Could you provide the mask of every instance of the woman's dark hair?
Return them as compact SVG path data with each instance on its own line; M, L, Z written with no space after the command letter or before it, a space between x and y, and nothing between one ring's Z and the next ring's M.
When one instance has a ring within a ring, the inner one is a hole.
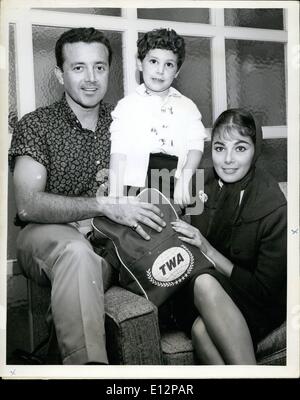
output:
M63 71L63 65L64 61L63 54L63 46L68 43L75 43L79 42L90 43L96 42L101 43L107 47L109 54L109 65L111 64L112 56L112 51L109 40L107 38L104 33L96 29L91 27L92 28L75 28L67 31L62 34L56 43L55 50L56 62L58 67Z
M185 43L183 37L179 36L174 30L170 29L165 29L161 28L146 33L139 39L137 43L138 49L138 58L142 61L150 50L157 49L171 50L175 54L177 54L177 62L178 70L184 62L185 54Z
M225 111L218 117L213 126L212 131L211 139L213 140L215 134L219 133L226 134L230 134L233 130L237 130L242 136L246 136L250 137L255 145L256 141L257 130L254 118L251 113L243 109L229 109Z

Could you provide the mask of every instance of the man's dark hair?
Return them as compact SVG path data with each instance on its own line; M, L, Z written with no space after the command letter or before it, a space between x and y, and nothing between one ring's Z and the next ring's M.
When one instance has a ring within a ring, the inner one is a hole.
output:
M177 60L178 70L184 62L185 54L185 43L183 37L179 36L174 30L170 29L165 29L161 28L146 33L139 39L137 43L138 49L138 58L142 61L145 57L149 50L157 49L161 49L170 50L175 54L177 54Z
M63 33L60 37L56 43L55 50L56 62L58 67L63 70L64 57L63 56L63 46L68 43L75 43L79 42L90 43L96 42L101 43L107 47L109 54L108 60L110 66L112 58L112 51L109 40L104 34L104 33L96 29L91 27L92 28L74 28Z

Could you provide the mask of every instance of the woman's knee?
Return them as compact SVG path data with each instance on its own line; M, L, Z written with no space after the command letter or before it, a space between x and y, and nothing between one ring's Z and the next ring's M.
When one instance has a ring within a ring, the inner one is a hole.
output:
M195 280L194 291L194 298L195 304L197 307L197 303L210 302L216 302L221 289L222 290L223 290L221 286L217 280L212 276L208 274L202 274Z
M192 341L198 340L202 337L207 333L205 325L203 321L200 317L197 317L193 324L191 329L191 333Z

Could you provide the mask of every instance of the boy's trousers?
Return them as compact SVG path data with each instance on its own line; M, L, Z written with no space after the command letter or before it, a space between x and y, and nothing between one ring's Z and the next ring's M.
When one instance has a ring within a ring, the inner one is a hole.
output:
M64 364L84 364L89 362L108 363L105 342L105 332L104 293L111 284L113 275L112 267L101 257L95 253L89 241L72 224L29 224L20 232L17 242L17 258L25 276L43 286L51 284L51 310L61 356Z

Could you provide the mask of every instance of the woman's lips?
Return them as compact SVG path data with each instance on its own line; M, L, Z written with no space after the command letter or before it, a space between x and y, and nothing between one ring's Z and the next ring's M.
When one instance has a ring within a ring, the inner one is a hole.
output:
M222 169L225 174L230 174L228 175L233 174L237 171L237 168L222 168Z

